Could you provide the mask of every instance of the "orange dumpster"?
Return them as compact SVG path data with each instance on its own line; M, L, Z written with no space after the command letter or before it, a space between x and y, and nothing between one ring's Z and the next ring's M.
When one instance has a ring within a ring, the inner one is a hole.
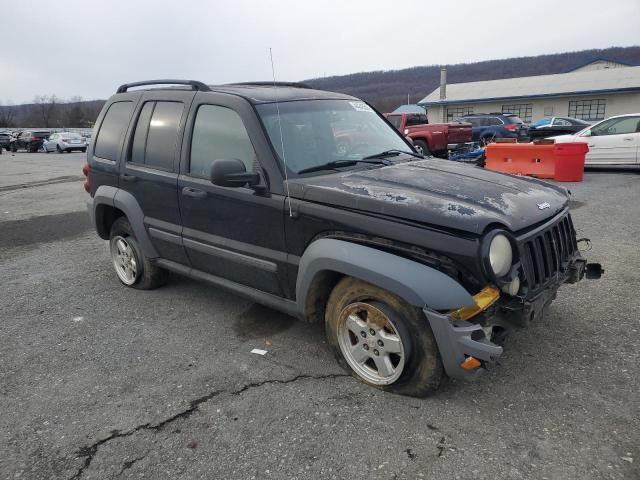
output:
M555 174L555 145L551 144L517 143L492 143L486 146L485 153L486 158L485 163L485 168L497 171L519 175L536 176L534 177L553 179Z

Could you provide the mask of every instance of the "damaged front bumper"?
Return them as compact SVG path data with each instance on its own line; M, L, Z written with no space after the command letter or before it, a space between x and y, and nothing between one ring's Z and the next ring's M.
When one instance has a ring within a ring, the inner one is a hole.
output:
M565 275L529 299L511 297L507 300L501 298L499 302L488 303L485 309L478 301L478 312L473 317L472 321L457 319L452 313L459 314L461 309L455 312L441 313L424 307L423 312L428 320L438 346L444 369L449 377L466 380L472 380L482 373L486 365L494 363L503 352L503 348L492 341L495 326L505 330L516 327L526 327L531 322L541 318L547 306L555 299L559 287L565 283L574 283L584 278L599 278L604 271L599 264L587 264L581 256L576 256ZM487 288L475 296L476 300L485 292L493 289Z

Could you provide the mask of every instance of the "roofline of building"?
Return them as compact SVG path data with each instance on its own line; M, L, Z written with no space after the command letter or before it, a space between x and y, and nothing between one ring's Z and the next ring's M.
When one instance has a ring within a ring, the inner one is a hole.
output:
M610 59L606 58L599 57L590 61L584 62L580 64L573 66L563 72L566 73L570 73L578 69L583 67L600 61L605 62L615 63L627 66L638 66L624 61Z
M487 103L498 100L510 100L533 99L557 97L588 95L635 92L636 91L640 92L640 86L635 87L630 87L614 89L587 90L583 91L528 95L482 98L458 99L449 99L430 101L422 101L417 103L417 105L432 106L465 103Z

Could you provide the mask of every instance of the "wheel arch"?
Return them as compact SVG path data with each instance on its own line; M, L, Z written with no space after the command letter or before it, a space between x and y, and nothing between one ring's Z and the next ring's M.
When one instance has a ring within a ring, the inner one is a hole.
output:
M128 192L112 186L102 185L96 191L93 200L92 209L94 225L99 236L103 239L109 239L111 227L117 218L122 216L126 217L132 229L145 256L149 258L157 258L158 254L152 244L144 224L144 215L140 206L133 195Z
M426 306L435 310L444 310L474 305L473 298L460 284L447 275L432 267L386 252L358 244L336 239L320 239L315 241L307 248L300 261L296 286L296 300L299 310L304 317L312 321L321 319L328 296L335 285L344 276L352 276L383 288L399 296L412 305L422 309Z

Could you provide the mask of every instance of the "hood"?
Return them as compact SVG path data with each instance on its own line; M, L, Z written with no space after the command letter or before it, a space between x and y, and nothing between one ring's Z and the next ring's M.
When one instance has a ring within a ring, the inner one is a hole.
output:
M498 223L515 232L552 217L568 205L567 189L529 177L517 177L451 161L431 158L378 168L293 179L289 180L291 196L307 201L408 220L430 225L480 234L492 223Z

